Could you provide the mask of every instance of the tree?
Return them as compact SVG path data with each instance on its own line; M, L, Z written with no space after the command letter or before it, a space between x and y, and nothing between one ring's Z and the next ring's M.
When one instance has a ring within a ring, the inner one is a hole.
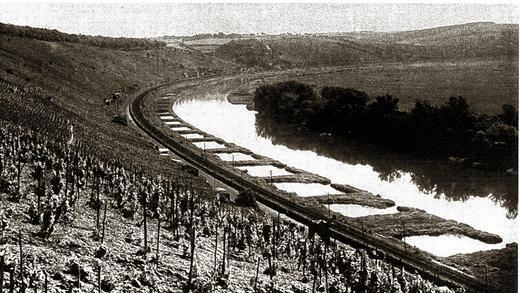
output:
M374 101L367 105L369 96L364 92L350 88L332 87L323 87L318 95L311 86L292 81L260 86L255 93L255 107L261 117L301 125L321 133L329 133L363 141L402 153L409 153L431 158L445 158L452 156L480 162L497 169L515 168L518 131L517 126L518 113L512 105L503 105L503 113L498 115L474 114L464 97L450 97L447 103L438 107L424 101L417 101L411 112L399 111L399 100L389 95L377 96Z
M465 98L459 96L455 97L450 97L448 103L444 106L440 108L444 113L446 119L446 123L452 128L459 129L468 128L472 123L472 119L471 114L470 107Z
M330 107L335 107L339 106L343 109L349 109L364 108L368 101L369 97L365 92L359 91L351 88L331 87L324 87L321 91L321 96L328 102Z
M503 106L502 104L502 113L498 115L502 122L508 125L513 126L518 129L518 112L512 105L508 104L504 104Z
M349 88L331 87L324 87L321 91L321 95L325 100L325 107L322 115L328 118L330 123L329 130L338 133L346 134L352 132L356 126L363 125L362 117L365 110L369 96L364 92Z
M393 113L397 111L398 111L398 107L399 99L395 98L390 95L387 94L383 96L377 96L375 101L373 102L369 105L369 109L373 112L380 115L385 115Z
M273 118L280 121L295 123L303 123L308 120L309 114L313 113L312 109L314 104L318 101L317 97L313 89L308 85L294 81L288 81L269 85L264 85L259 87L255 92L254 100L255 108L263 116Z

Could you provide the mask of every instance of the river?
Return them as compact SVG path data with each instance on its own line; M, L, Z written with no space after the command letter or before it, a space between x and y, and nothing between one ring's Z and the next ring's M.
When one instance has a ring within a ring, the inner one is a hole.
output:
M423 236L406 238L407 243L440 256L446 256L483 250L503 248L505 244L517 241L517 223L516 178L472 171L464 172L451 165L434 163L423 163L385 155L378 151L367 147L351 146L347 143L334 141L327 137L290 132L281 125L271 124L257 119L256 112L247 110L245 105L235 105L228 102L225 95L217 94L191 99L184 98L176 101L173 107L174 112L182 119L201 130L246 148L254 152L280 161L288 165L327 177L334 183L348 184L392 200L399 206L415 207L435 215L467 224L477 229L500 235L504 241L500 244L492 245L464 237L445 235L437 237ZM331 193L333 189L329 186L320 184L308 185L283 183L277 184L278 188L293 191L302 196ZM373 209L354 205L335 205L331 208L348 216L358 217L372 214L391 213L397 212L395 207L384 210ZM254 175L265 176L271 171L265 168L257 168ZM397 167L389 168L392 164Z

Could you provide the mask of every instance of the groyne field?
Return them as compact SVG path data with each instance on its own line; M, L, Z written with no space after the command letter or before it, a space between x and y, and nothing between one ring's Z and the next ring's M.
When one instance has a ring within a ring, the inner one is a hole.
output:
M376 215L358 218L350 218L327 209L327 204L340 203L349 203L378 208L391 207L394 203L379 196L347 185L335 184L322 176L293 168L275 160L256 154L240 146L226 142L191 125L176 115L172 104L178 99L194 99L208 97L207 93L226 93L234 90L243 83L256 84L261 81L257 76L245 76L221 81L215 78L197 84L181 83L164 87L138 98L132 107L140 113L134 114L154 137L172 146L171 150L187 157L191 157L190 161L226 183L226 178L239 188L250 188L259 192L258 200L292 217L313 222L323 220L331 222L331 231L337 229L339 236L347 230L351 233L347 240L355 245L373 246L392 255L402 263L416 267L418 262L423 272L427 272L434 267L429 265L431 258L441 262L442 259L407 245L399 240L404 237L422 235L436 235L449 234L462 235L488 243L499 243L503 240L497 235L477 230L467 225L438 217L412 207L398 207L399 213L384 215ZM304 197L277 189L272 183L293 182L329 185L338 192L332 194ZM238 168L242 166L268 166L283 170L283 174L272 176L254 176ZM223 159L225 154L233 154L246 158L239 161ZM448 273L444 277L449 281L454 270L444 269ZM468 276L474 282L479 282Z

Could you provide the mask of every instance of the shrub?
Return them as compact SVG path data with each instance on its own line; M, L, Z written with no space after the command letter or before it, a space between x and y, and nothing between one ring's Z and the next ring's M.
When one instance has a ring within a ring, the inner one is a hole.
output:
M122 125L127 126L127 122L126 118L120 115L118 115L113 117L112 122L117 123Z

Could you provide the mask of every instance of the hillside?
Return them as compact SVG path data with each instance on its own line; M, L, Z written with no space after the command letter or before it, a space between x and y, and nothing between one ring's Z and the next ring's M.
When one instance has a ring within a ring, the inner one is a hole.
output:
M153 40L133 38L114 38L98 36L94 36L70 34L63 33L56 30L52 30L40 28L35 28L24 26L19 26L1 23L0 24L0 34L8 36L15 36L39 40L45 41L64 42L74 43L98 47L128 50L151 49L162 48L166 46L166 43Z
M234 64L213 58L180 50L162 48L125 50L106 48L69 41L74 38L66 34L43 30L22 28L29 37L20 37L14 32L0 34L0 81L13 87L10 91L31 92L31 99L17 101L12 98L4 96L0 99L4 105L10 103L18 109L15 123L20 123L29 126L51 124L50 117L57 116L63 121L70 120L74 125L76 140L94 142L93 146L102 156L122 158L129 157L129 153L134 153L137 161L146 162L156 156L156 150L127 126L112 122L115 116L122 116L127 98L155 84L201 75L218 74L234 69ZM154 166L161 169L176 169L169 163ZM27 118L35 116L34 111L42 113L36 121ZM117 43L119 39L103 38L107 43ZM55 38L66 41L43 41ZM153 164L142 164L147 168L153 168ZM2 26L3 28L20 28L13 26Z
M314 85L319 89L325 86L337 86L357 88L364 91L373 98L379 95L389 94L399 99L401 110L411 110L415 104L416 100L424 100L436 105L440 105L451 96L461 96L466 98L472 109L479 113L495 114L501 112L502 104L510 104L517 107L518 101L518 63L505 58L506 59L447 61L431 62L397 63L377 65L358 66L344 70L340 72L327 73L311 76L302 76L297 80Z
M504 56L513 57L518 55L518 25L514 24L498 24L489 22L487 23L472 23L419 30L399 32L383 33L356 33L346 34L341 37L366 43L382 43L405 44L424 47L431 58L481 58L502 57Z
M250 39L238 39L219 46L215 52L217 56L242 63L249 66L272 67L346 65L374 62L406 62L425 61L462 60L478 58L485 59L508 58L514 61L518 56L518 25L510 24L478 23L467 24L413 31L389 33L364 32L287 36L258 37ZM250 59L257 60L244 62L240 56L244 56L246 52ZM252 49L265 46L265 50ZM257 43L253 48L250 43Z
M215 51L216 56L239 63L244 66L264 68L280 68L314 66L337 66L345 68L316 75L296 77L297 80L308 83L318 88L325 86L339 86L357 88L366 92L373 98L379 95L389 94L400 99L401 110L410 110L418 99L438 105L451 96L461 96L467 99L472 108L481 113L495 114L500 112L502 104L510 104L516 107L518 101L518 24L471 23L467 24L413 31L385 33L376 32L327 33L312 35L294 35L260 36L230 40L222 46L222 38Z
M514 24L498 24L490 22L481 22L479 23L471 23L417 30L393 32L357 32L340 34L337 36L355 39L360 41L371 42L384 42L410 44L427 46L432 45L449 45L455 42L464 43L491 40L501 40L505 43L509 43L513 44L515 41L515 34L518 34L518 25Z

